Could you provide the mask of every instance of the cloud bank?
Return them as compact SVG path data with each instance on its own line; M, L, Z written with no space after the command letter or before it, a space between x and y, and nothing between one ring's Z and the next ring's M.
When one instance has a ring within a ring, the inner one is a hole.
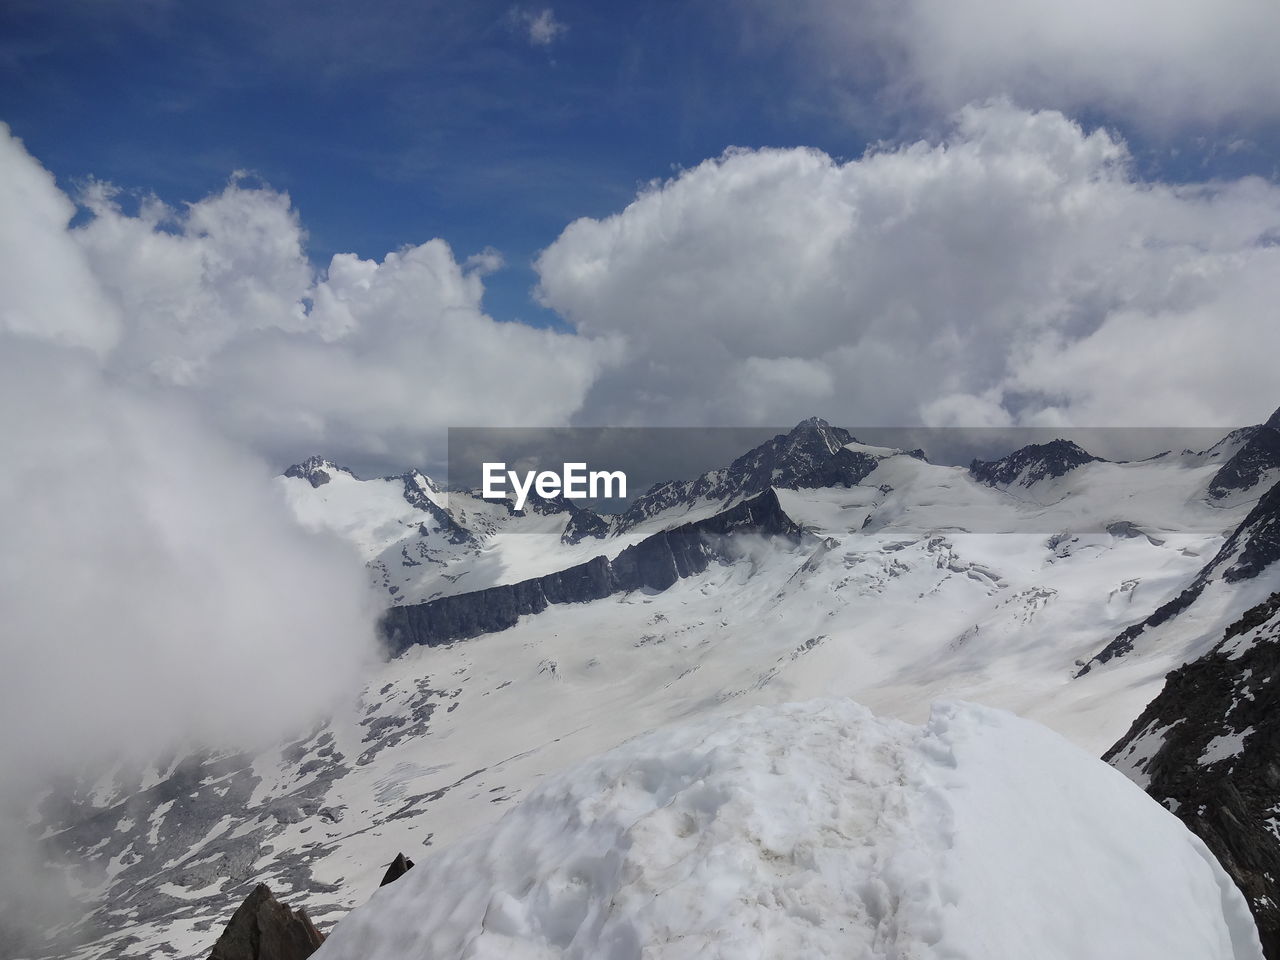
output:
M286 195L234 178L223 191L179 211L147 199L136 213L126 213L112 188L95 183L83 195L92 219L66 235L108 295L113 310L127 319L120 342L106 362L111 371L155 393L193 395L227 433L245 441L281 466L319 450L341 461L422 464L439 457L444 425L559 424L579 408L587 389L617 352L610 343L495 321L482 312L483 276L502 262L491 250L460 263L440 238L387 254L380 262L340 253L319 276L305 256L305 233Z
M152 392L148 379L198 377L198 360L236 325L261 324L275 306L254 275L226 283L228 302L177 297L158 261L180 278L192 264L185 238L157 234L120 240L114 286L103 282L102 250L66 228L74 207L5 129L0 132L0 270L0 544L0 611L0 730L0 939L8 941L26 925L47 926L50 888L25 823L32 801L53 778L151 760L161 751L196 742L228 748L270 742L313 721L342 696L357 689L365 663L375 655L374 608L359 561L349 546L300 529L269 481L274 470L217 430L192 397ZM182 322L146 328L166 303ZM219 264L205 259L189 272L205 279ZM150 367L155 358L191 360L192 364ZM167 350L146 352L141 343L164 338ZM94 236L114 224L100 217ZM206 218L196 232L217 228Z
M1103 129L1089 132L1057 111L1027 111L996 101L962 109L944 140L883 147L846 163L811 149L734 150L644 190L628 208L605 219L582 219L570 225L538 259L540 299L588 335L626 337L626 363L595 382L581 416L603 423L787 423L820 410L850 423L957 425L1037 424L1205 426L1257 421L1276 406L1272 358L1280 347L1275 307L1280 295L1280 188L1258 179L1185 186L1145 183L1134 175L1124 141Z
M1021 103L1070 110L1099 109L1150 128L1268 123L1280 118L1280 105L1273 93L1280 84L1280 59L1273 54L1280 31L1280 7L1269 0L1128 0L1122 3L1094 0L813 0L787 7L747 0L743 12L773 35L793 38L814 73L814 57L818 57L827 83L836 78L880 86L889 101L952 110L970 102L1015 91Z
M80 345L97 356L103 374L161 405L188 403L220 433L279 467L315 451L382 472L438 464L443 429L448 425L671 424L785 424L816 413L861 424L1223 425L1257 420L1275 407L1266 357L1275 349L1280 190L1260 179L1175 185L1143 181L1134 171L1124 140L1105 129L1087 130L1060 112L1027 110L998 100L963 107L940 138L880 146L855 160L839 161L813 149L734 149L644 190L613 217L575 221L538 257L538 298L576 328L565 333L496 321L483 313L484 277L502 264L494 250L462 260L439 238L373 260L340 253L320 272L307 260L305 231L287 196L238 176L221 192L180 210L146 199L133 211L109 185L91 183L78 197L89 213L83 224L67 228L74 205L10 137L2 145L16 185L30 179L4 242L9 294L0 319L11 333ZM23 301L40 276L58 289L47 297Z

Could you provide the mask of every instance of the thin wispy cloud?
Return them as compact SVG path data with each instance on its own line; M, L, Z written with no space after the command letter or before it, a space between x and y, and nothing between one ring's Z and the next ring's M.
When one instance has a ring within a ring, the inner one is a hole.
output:
M545 48L550 46L567 33L568 29L567 25L557 19L551 7L537 9L516 7L508 13L509 23L524 36L532 46Z

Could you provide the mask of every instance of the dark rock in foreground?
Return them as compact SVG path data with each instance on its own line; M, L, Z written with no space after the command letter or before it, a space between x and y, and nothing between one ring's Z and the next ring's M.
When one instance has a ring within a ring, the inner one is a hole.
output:
M410 870L414 866L414 862L406 857L403 853L398 853L396 857L388 867L379 885L381 887L393 882L398 879Z
M209 960L304 960L319 948L324 939L301 908L294 911L277 900L265 884L259 884L234 913L226 928L214 947Z
M1210 652L1170 673L1162 690L1123 737L1103 757L1144 786L1148 793L1175 813L1208 846L1245 895L1257 923L1266 957L1280 960L1280 840L1275 825L1280 796L1280 593L1275 593L1232 625Z

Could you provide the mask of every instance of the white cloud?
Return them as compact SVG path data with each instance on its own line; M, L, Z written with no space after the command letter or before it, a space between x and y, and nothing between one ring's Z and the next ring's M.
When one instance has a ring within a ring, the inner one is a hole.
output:
M604 422L790 422L816 411L853 423L1073 420L1078 423L1218 424L1255 421L1278 403L1267 368L1280 343L1273 305L1280 300L1280 189L1259 180L1183 187L1144 183L1134 178L1123 142L1102 130L1087 133L1058 112L1028 112L997 102L962 110L946 142L906 144L842 164L814 150L735 150L646 190L625 210L604 220L584 219L571 224L539 258L540 297L586 333L627 337L627 364L597 382L582 416Z
M516 7L509 12L509 22L519 29L533 46L548 47L567 32L568 28L565 24L557 20L552 9L548 7L537 10Z
M4 229L0 231L0 331L19 335L40 336L67 345L82 346L101 353L109 350L120 336L122 321L116 309L103 295L84 257L65 230L75 212L75 207L56 187L52 176L29 158L20 141L10 136L8 126L0 123L0 206L4 211Z
M195 741L233 747L271 742L320 718L336 699L357 689L364 664L375 655L373 604L361 564L349 545L301 530L270 482L273 469L221 434L198 408L198 395L172 390L157 402L153 380L190 381L227 342L275 317L279 262L249 263L270 250L254 230L270 235L281 215L236 195L192 212L179 236L156 231L154 207L133 223L108 211L85 232L67 232L70 205L51 179L5 129L0 131L0 181L6 216L0 222L0 447L0 606L5 618L0 640L0 886L0 927L45 923L47 884L36 874L25 823L30 801L49 778L157 756L155 752ZM211 253L208 239L226 229L243 237L247 249Z
M482 310L483 277L502 266L501 254L487 248L459 265L447 243L438 239L388 255L380 262L340 253L318 278L304 255L305 235L287 196L266 188L250 188L237 178L221 192L177 212L151 199L134 216L124 212L110 188L95 184L84 196L93 218L60 240L84 258L115 313L127 319L106 367L142 388L200 396L201 404L229 435L246 440L280 466L313 451L393 469L439 457L445 427L451 424L555 424L565 422L580 405L590 384L617 353L609 343L492 320Z
M450 425L553 425L567 422L616 350L612 343L495 321L481 313L482 265L467 271L458 265L446 243L436 240L386 256L380 263L345 254L334 257L325 280L315 285L309 319L317 332L297 334L277 330L237 341L219 360L205 388L210 401L223 403L232 429L270 450L296 446L381 459L386 463L421 464L440 452L443 428Z
M1002 94L1016 95L1021 103L1067 109L1101 108L1143 124L1215 123L1280 119L1280 103L1273 93L1280 85L1280 59L1274 55L1280 36L1280 6L1270 0L1123 0L812 0L796 7L749 0L749 6L785 35L799 27L805 57L817 55L848 78L867 79L866 62L877 61L890 92L950 110L974 100Z

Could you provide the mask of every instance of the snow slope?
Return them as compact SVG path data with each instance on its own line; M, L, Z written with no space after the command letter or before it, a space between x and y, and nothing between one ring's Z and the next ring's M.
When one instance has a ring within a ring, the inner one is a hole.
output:
M937 705L923 728L880 719L848 700L767 707L641 737L546 782L500 820L420 864L342 921L316 960L462 960L676 960L680 958L913 958L917 960L1252 960L1263 956L1243 898L1197 838L1125 778L1044 729L1007 714L963 704Z
M1222 459L1189 454L1129 465L1090 460L1022 487L980 482L969 471L851 442L845 445L859 471L855 482L776 490L785 513L809 531L799 542L738 534L716 563L660 592L642 589L581 603L554 604L505 630L440 647L416 647L373 670L360 697L319 728L260 756L195 754L147 771L115 771L50 800L40 815L50 845L91 866L77 880L99 903L78 958L205 955L229 911L259 880L308 911L325 930L374 889L385 865L401 849L416 860L494 822L544 779L647 731L740 709L824 697L853 697L878 713L920 723L934 699L970 699L1038 720L1095 756L1117 740L1160 688L1168 670L1192 656L1280 567L1239 585L1216 581L1192 608L1145 637L1131 653L1081 675L1081 666L1122 629L1143 621L1195 578L1261 493L1256 487L1221 501L1205 496ZM690 502L655 500L649 513L624 533L564 542L572 517L552 505L523 514L406 477L364 482L318 460L321 471L280 480L309 521L342 529L362 546L389 598L456 592L563 568L713 509L700 487ZM751 488L717 473L708 480L738 491ZM750 463L771 475L778 461L756 457Z

